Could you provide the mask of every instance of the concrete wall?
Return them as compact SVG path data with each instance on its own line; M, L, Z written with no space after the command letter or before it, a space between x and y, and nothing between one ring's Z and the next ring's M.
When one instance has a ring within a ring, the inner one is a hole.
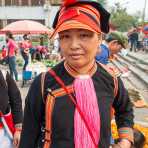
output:
M52 25L53 20L56 13L58 9L58 7L56 6L50 6L44 5L43 7L41 6L33 6L35 7L29 6L31 7L27 6L1 6L0 9L0 20L18 19L20 20L20 19L24 20L22 19L28 19L41 20L45 20L45 25L51 27Z

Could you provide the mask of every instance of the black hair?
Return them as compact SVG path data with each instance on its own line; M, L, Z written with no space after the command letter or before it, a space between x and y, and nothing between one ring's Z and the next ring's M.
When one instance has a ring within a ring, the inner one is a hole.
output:
M28 35L26 34L24 34L23 37L24 40L27 40L28 39Z
M145 141L146 140L145 137L142 132L136 129L132 130L134 131L134 143L133 148L143 148Z
M13 35L9 30L7 33L6 31L6 36L8 36L8 38L14 39L13 36Z
M6 39L6 43L8 43L8 41L10 40Z

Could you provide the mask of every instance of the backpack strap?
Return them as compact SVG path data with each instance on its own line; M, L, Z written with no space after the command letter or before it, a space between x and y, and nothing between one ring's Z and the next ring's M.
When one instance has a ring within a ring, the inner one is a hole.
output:
M118 78L120 74L120 73L115 67L102 64L103 63L98 63L101 67L107 71L112 77L114 82L114 99L117 95L118 91Z
M49 92L47 97L45 101L46 101L45 104L45 136L44 140L45 140L44 144L44 148L50 148L51 142L51 137L52 129L51 131L52 125L52 116L53 110L55 103L55 98L61 96L66 95L66 93L64 89L62 87L61 89L57 89L53 91L49 90L47 91ZM73 92L73 88L71 85L67 87L67 90L71 93Z
M118 78L120 74L120 73L115 67L102 64L103 63L98 63L113 77L114 85L114 99L117 95L118 91ZM115 112L115 111L112 105L111 104L110 111L111 115L111 119L113 119Z

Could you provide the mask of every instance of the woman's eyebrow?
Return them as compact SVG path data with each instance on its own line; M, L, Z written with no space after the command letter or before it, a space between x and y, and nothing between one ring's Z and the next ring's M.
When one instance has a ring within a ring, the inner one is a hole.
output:
M60 32L60 34L69 33L70 31L69 30L65 30L65 31Z

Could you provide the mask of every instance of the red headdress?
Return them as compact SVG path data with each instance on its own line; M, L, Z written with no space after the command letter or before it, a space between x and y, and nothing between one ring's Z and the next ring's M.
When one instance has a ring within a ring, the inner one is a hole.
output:
M103 32L107 33L109 30L109 18L110 14L95 0L64 0L62 4L61 8L57 14L54 21L53 26L55 29L51 37L52 37L57 33L66 30L74 28L81 28L89 30L97 33L102 32Z

